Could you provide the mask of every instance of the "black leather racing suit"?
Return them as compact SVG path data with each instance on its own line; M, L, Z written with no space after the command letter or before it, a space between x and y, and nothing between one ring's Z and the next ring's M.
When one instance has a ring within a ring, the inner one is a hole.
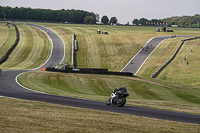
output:
M115 89L114 93L115 91L116 93L119 97L123 97L125 92L126 94L127 92L127 91L126 87L122 87L118 89ZM122 92L117 92L117 91L121 91Z

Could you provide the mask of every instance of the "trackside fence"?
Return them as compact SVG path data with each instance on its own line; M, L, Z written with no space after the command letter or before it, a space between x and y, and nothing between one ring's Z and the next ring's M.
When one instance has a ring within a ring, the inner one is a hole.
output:
M14 49L17 45L19 41L20 38L19 31L16 25L12 24L15 28L16 34L16 39L14 43L11 47L6 53L0 60L0 64L1 64L6 61L10 54Z
M161 67L150 77L152 78L156 78L161 71L170 63L171 63L178 53L180 49L184 43L185 41L196 40L194 39L199 39L200 37L193 37L195 38L191 38L183 40L182 41L178 48L174 54L171 58L170 60L169 60Z
M75 55L77 55L75 53L78 49L78 41L76 40L76 36L77 35L73 34L72 39L72 68L75 68L76 66L76 59Z
M134 73L124 72L116 72L108 71L108 69L104 69L92 68L66 68L65 70L53 68L54 67L48 67L44 70L49 71L56 72L71 73L75 73L90 74L97 74L108 75L112 75L127 76L131 76L132 78L133 74Z

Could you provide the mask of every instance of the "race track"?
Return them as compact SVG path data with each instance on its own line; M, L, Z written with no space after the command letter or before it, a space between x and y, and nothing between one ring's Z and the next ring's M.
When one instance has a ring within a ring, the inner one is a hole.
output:
M76 107L87 108L96 110L109 111L113 112L129 114L134 115L162 119L175 121L200 124L200 115L195 115L183 113L179 113L170 111L166 111L154 109L145 108L141 107L127 106L122 107L110 106L106 106L105 102L94 101L74 98L54 95L42 93L30 90L19 85L16 81L16 77L20 74L28 71L22 70L18 70L14 71L3 71L1 76L0 74L0 96L15 98L20 99L38 101L50 103ZM31 25L37 27L44 31L50 37L52 41L52 46L53 46L51 55L47 62L43 65L36 70L40 70L44 67L50 66L50 63L52 66L56 66L57 64L56 62L60 63L63 59L64 55L64 45L62 39L55 33L49 29L48 29L44 27L35 25ZM157 43L158 43L167 37L161 38L163 37L157 37L151 40ZM132 67L128 67L128 71L132 71ZM154 43L150 41L149 43L156 44ZM153 46L151 47L155 47L157 46Z
M132 75L136 75L137 73L148 58L159 45L160 43L166 39L173 37L171 36L161 36L159 37L155 37L153 38L142 48L141 49L127 64L121 71L122 72L130 72L134 74ZM184 36L175 36L178 37L186 37Z

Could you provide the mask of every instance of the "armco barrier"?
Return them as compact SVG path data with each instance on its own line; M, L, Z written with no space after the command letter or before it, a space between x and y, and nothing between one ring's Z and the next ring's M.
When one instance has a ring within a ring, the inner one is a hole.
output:
M150 77L152 78L156 78L161 71L170 63L172 62L170 61L174 61L173 60L182 46L183 45L185 41L191 41L189 40L199 39L200 37L193 37L195 38L191 38L183 40L182 41L182 42L174 54L171 58L170 60L169 60L161 67Z
M14 43L11 47L6 53L0 60L0 64L1 64L6 61L9 56L9 55L14 49L17 45L19 41L20 37L19 36L19 31L16 25L12 24L15 28L16 34L16 39Z
M78 41L76 40L76 36L74 33L72 36L72 68L75 68L76 66L76 53L75 53L78 49Z
M108 71L108 69L102 69L90 68L92 69L88 68L76 68L72 69L74 68L69 68L65 70L57 69L51 67L47 67L49 68L46 68L46 71L58 72L69 73L75 73L90 74L97 74L108 75L112 75L127 76L131 76L132 78L133 74L134 73L124 72L116 72Z

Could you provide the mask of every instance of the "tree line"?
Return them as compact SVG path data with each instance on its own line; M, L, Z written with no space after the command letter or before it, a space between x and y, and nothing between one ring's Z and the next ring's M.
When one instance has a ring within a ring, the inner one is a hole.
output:
M200 14L196 14L193 16L175 16L168 18L163 19L163 21L164 21L172 25L176 25L180 27L200 27Z
M196 14L193 16L175 16L167 18L161 19L153 19L149 20L144 18L142 18L138 20L139 19L134 19L132 22L133 25L151 26L168 26L177 25L179 27L200 27L200 14Z
M5 7L0 6L0 18L8 20L12 19L19 20L26 20L45 21L50 21L67 22L83 24L85 20L85 24L86 23L96 23L96 16L98 16L98 14L94 14L93 12L89 12L81 10L73 10L75 9L69 10L64 10L66 9L59 10L41 9L36 9L20 7L19 9L18 7L12 8L7 6ZM90 21L84 19L87 17L90 16L89 19Z
M149 20L145 18L135 19L131 23L135 26L168 26L177 25L179 27L200 27L200 14L196 14L193 16L179 16L173 17L162 19L153 19ZM116 24L117 23L117 19L116 22L114 18L115 18L117 17L112 17L110 21L107 16L103 16L101 20L101 23L106 24L110 24L112 23ZM128 23L125 25L129 25L129 21Z
M101 20L99 20L100 18L98 14L94 14L93 12L89 12L81 10L73 10L75 9L67 10L63 9L59 10L41 9L36 9L20 7L19 9L18 7L12 8L7 6L5 7L0 6L0 17L1 19L12 20L12 19L17 20L23 20L28 21L26 20L37 21L52 21L73 23L84 24L82 23L89 24L95 24L100 21L101 23L105 24L109 24L113 25L114 24L118 24L118 22L117 17L111 17L110 21L109 19L106 15L101 18ZM145 18L135 19L132 22L133 25L138 26L167 26L176 25L179 27L200 27L200 14L197 14L193 16L180 16L182 17L177 16L163 19L153 19L149 20ZM129 21L128 23L125 25L129 25Z

